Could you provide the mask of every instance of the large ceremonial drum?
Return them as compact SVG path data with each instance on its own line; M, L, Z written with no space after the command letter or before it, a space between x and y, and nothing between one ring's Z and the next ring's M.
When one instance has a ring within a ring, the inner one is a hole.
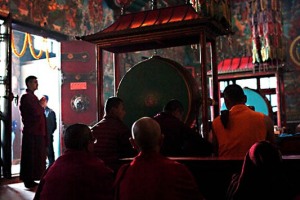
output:
M128 126L132 125L134 121L144 116L152 117L163 109L163 107L170 99L177 99L182 102L184 109L184 120L186 124L191 125L198 116L200 105L201 105L199 88L197 82L189 71L178 63L169 59L163 58L159 56L154 56L135 65L125 74L120 83L117 90L117 96L123 99L126 111L124 121Z

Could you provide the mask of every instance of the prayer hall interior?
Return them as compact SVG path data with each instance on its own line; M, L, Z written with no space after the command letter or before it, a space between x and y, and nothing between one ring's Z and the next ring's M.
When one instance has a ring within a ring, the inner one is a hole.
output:
M35 94L39 98L46 94L49 96L49 106L55 111L57 118L57 128L54 133L54 150L56 158L63 154L64 146L62 138L65 129L71 124L82 123L92 126L103 117L105 101L112 96L117 96L124 100L126 107L125 124L130 127L137 118L144 116L154 116L169 99L177 98L182 102L185 108L183 119L186 125L192 126L206 139L210 129L210 123L226 109L222 92L227 85L234 83L239 84L247 97L247 105L273 119L276 141L283 156L283 164L288 176L295 185L299 186L300 170L300 130L296 128L300 123L300 47L300 2L296 0L167 0L83 0L79 1L39 0L1 0L0 5L0 137L0 185L0 200L13 199L32 199L37 189L27 189L19 179L22 141L22 121L19 109L19 101L26 88L24 80L29 75L36 75L39 80L39 88ZM223 199L230 177L242 167L243 159L225 159L214 157L174 157L170 159L176 160L188 166L207 200L212 199ZM127 163L131 159L125 159L121 161Z

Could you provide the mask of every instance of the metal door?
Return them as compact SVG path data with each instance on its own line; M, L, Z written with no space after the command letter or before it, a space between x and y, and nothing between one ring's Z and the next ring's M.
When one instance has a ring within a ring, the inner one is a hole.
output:
M65 128L72 124L77 123L83 123L91 126L97 122L97 112L98 114L97 105L97 93L98 95L97 85L96 48L95 44L90 43L83 41L70 41L66 42L61 42L61 67L62 73L61 102L62 119L62 123Z

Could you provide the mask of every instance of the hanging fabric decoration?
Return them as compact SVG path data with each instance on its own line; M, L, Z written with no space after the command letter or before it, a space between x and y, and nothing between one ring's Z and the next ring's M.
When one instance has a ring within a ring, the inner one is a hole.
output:
M231 20L230 1L228 0L221 0L223 1L215 0L188 0L190 1L185 1L190 3L201 17L211 17L216 20L223 23L226 23L226 25L230 25L231 27Z
M26 33L27 35L29 46L30 51L33 58L38 59L40 59L43 53L43 51L41 48L38 55L37 56L33 47L31 35L27 33Z
M49 51L47 49L45 53L46 54L46 58L50 68L54 70L55 69L58 67L56 65L52 65L50 61Z
M28 43L27 40L27 34L25 34L24 39L24 41L22 49L20 53L18 53L16 48L14 40L14 35L12 30L11 45L12 51L16 56L20 58L21 57L25 54Z
M32 36L28 33L25 33L24 38L23 47L19 54L16 48L13 31L12 30L11 45L12 51L16 56L20 58L20 57L24 56L25 53L28 45L29 45L29 49L31 54L34 59L39 59L42 57L44 50L42 49L40 49L38 54L36 54L32 40ZM49 56L49 52L47 48L45 48L45 53L47 61L51 69L56 69L56 66L51 65ZM43 38L43 42L45 45L46 47L47 42L47 38Z
M252 53L253 63L268 63L273 65L274 63L278 64L280 62L284 59L282 40L282 27L281 4L281 0L253 0L249 2L251 7L251 13L252 45Z

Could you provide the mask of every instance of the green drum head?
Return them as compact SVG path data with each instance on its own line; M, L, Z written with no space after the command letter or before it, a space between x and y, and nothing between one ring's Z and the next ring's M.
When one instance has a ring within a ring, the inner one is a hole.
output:
M175 62L158 56L154 56L147 60L141 62L132 67L124 76L119 85L117 92L117 96L123 99L126 111L124 121L129 127L138 119L145 116L152 117L163 109L163 107L170 99L177 99L182 102L185 110L184 114L184 118L187 123L195 115L194 108L196 103L199 108L199 101L200 101L198 89L196 82L190 73L183 67L179 64Z

